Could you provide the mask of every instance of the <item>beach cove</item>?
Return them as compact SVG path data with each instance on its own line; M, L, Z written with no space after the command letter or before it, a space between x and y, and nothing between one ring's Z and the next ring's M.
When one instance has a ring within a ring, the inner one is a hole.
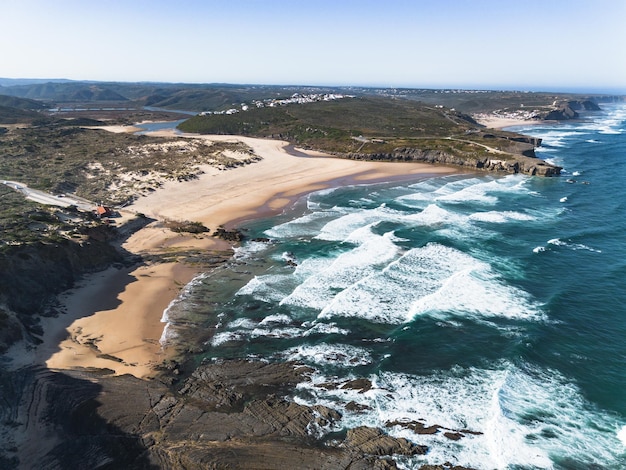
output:
M280 142L247 140L263 160L225 171L207 167L199 179L166 184L130 207L152 222L123 241L123 248L143 264L96 273L61 298L69 313L42 321L48 340L38 347L36 365L16 370L17 387L4 390L23 398L16 419L25 424L12 433L20 463L33 466L46 457L72 463L87 441L104 452L89 458L95 463L116 455L116 461L172 468L217 464L269 468L428 468L446 461L460 469L533 467L563 469L597 465L620 469L624 456L622 345L614 331L621 328L619 284L623 246L609 234L625 220L607 215L624 208L603 193L620 194L620 181L604 179L601 162L589 156L601 154L622 171L619 156L623 133L623 106L617 105L582 122L565 126L553 123L521 124L520 130L544 139L537 156L564 168L567 179L450 171L400 174L390 170L404 166L336 160L319 155L288 154ZM166 228L165 220L195 220L212 228L240 229L247 239L237 246L207 234L182 235ZM214 269L200 263L162 261L189 252L211 253L225 262ZM118 455L121 442L133 443L127 454ZM54 424L41 426L51 413L58 417ZM163 336L163 319L171 326Z
M207 167L199 179L183 182L168 182L151 194L140 198L124 210L127 215L141 213L157 221L134 233L122 244L122 248L131 254L144 255L191 250L214 251L223 257L232 252L231 243L206 235L194 235L174 233L163 226L163 220L185 220L199 222L213 230L221 226L231 230L244 221L277 214L305 194L330 187L417 178L454 173L459 169L416 163L362 162L338 159L318 152L288 151L288 144L282 141L235 136L200 136L182 135L171 130L159 130L150 135L188 139L206 139L210 141L239 141L249 145L262 160L248 165L226 170ZM54 370L83 369L108 369L117 374L130 374L140 378L154 377L160 364L175 353L163 348L160 342L165 324L161 321L163 313L185 285L202 272L202 268L175 262L145 264L137 268L113 269L87 276L80 285L59 297L67 313L59 319L45 319L43 343L37 347L35 363L42 362ZM124 126L105 129L115 132L137 132L135 127Z

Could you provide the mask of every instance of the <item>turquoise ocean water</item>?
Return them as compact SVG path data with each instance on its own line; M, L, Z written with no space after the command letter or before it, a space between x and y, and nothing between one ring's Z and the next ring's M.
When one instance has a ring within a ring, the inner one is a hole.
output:
M626 104L605 104L602 111L588 114L576 123L519 127L514 130L544 139L537 156L564 167L561 178L543 178L514 175L457 175L403 182L329 189L309 195L280 217L255 221L247 226L250 237L267 237L270 241L246 242L229 265L197 278L165 312L167 341L202 340L207 350L198 360L239 357L300 361L314 368L311 383L302 384L292 398L300 403L325 404L343 412L343 420L333 428L316 431L326 433L360 425L383 427L392 421L414 421L462 432L463 438L453 441L442 434L419 435L400 425L385 428L391 433L430 447L429 454L399 461L406 468L447 461L480 469L554 469L626 468ZM318 385L330 382L341 384L353 378L369 378L374 386L367 392Z

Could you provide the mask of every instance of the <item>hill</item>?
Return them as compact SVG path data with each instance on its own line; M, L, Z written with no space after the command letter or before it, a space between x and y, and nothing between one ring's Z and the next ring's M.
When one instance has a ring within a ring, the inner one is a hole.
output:
M84 82L48 82L44 83L40 83L10 86L6 86L2 88L2 93L6 95L31 99L35 100L50 101L72 102L81 101L126 101L127 98L101 84Z
M26 109L22 109L14 107L8 106L4 106L0 104L0 124L8 124L25 123L29 123L42 117L38 112Z
M0 94L0 106L11 107L24 110L24 109L37 110L46 108L44 104L38 101Z
M179 125L179 129L188 132L210 134L230 134L282 139L297 145L331 153L344 158L381 160L424 161L470 167L476 169L500 170L533 174L557 175L560 169L534 158L534 147L540 143L536 139L509 132L486 129L467 115L440 105L433 106L410 100L367 96L316 101L303 104L277 105L273 103L244 110L195 116Z

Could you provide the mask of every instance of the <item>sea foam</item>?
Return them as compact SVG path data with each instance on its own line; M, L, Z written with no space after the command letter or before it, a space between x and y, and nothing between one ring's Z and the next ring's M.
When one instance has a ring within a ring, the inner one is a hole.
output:
M338 380L320 373L313 374L311 381L299 385L296 401L310 405L319 404L344 409L340 426L348 428L360 426L383 427L391 434L430 447L426 457L415 457L406 462L408 468L417 468L423 464L445 462L477 468L553 468L553 458L578 462L581 468L599 467L619 468L623 451L621 439L626 439L626 426L616 418L597 409L583 398L578 388L554 370L540 369L524 364L517 366L503 361L490 369L459 367L422 376L389 372L381 372L367 377L374 387L366 392L342 387L340 380L335 388L324 385ZM417 434L401 423L419 422L426 426L438 425L441 429L435 434ZM322 358L312 362L324 363L336 360L331 347ZM296 357L306 360L320 352L301 350ZM456 442L445 437L444 432L459 432L462 437ZM358 404L358 411L345 410L347 403ZM343 381L356 377L350 374ZM609 431L619 428L619 433ZM352 352L344 355L351 358ZM390 427L391 422L399 423Z

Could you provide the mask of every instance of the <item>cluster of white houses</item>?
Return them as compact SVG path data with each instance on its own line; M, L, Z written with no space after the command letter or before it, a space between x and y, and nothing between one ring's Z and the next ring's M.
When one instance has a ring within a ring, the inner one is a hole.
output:
M257 108L282 106L292 104L302 104L323 101L328 101L346 98L353 98L353 95L336 94L332 93L326 94L308 94L306 95L295 93L290 98L276 99L254 100L251 105L244 103L240 104L240 108L231 108L227 110L217 111L209 111L201 112L200 115L227 115L249 110L251 106Z

